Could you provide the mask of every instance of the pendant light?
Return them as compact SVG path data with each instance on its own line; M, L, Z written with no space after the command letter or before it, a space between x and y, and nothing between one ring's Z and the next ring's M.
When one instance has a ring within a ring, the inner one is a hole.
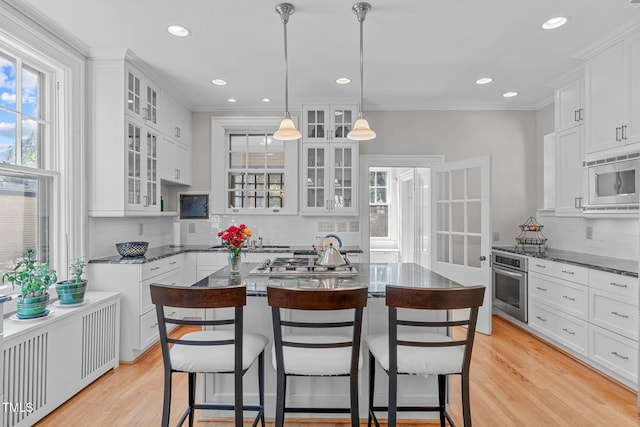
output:
M301 138L301 133L296 129L295 125L290 116L288 108L288 66L287 43L287 24L290 16L295 10L293 5L288 3L282 3L276 6L276 10L281 17L284 30L284 48L285 70L285 112L283 120L281 121L279 129L275 132L273 136L275 139L288 141L289 140L296 140Z
M363 23L367 13L371 8L371 4L364 2L360 2L353 5L352 10L356 15L360 25L360 110L358 118L354 125L352 131L348 133L347 138L352 140L361 141L371 140L376 137L375 133L370 127L368 121L364 118L363 111Z

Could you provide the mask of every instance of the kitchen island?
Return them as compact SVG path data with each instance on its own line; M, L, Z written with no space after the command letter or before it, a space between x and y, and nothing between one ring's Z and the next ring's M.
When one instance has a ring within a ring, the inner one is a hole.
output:
M257 263L242 263L240 278L230 278L228 266L196 282L192 286L209 286L218 287L239 284L247 286L247 304L244 311L244 329L248 331L261 334L273 340L271 310L267 303L266 286L281 286L310 289L343 288L353 286L368 286L370 298L364 313L362 336L386 332L388 315L384 297L386 285L391 284L430 288L442 288L457 287L461 285L416 264L383 263L377 264L354 263L357 273L346 276L327 272L308 274L255 275L250 273ZM337 378L297 377L290 381L287 387L287 403L293 406L323 406L344 407L349 400L348 378ZM399 381L399 404L404 406L437 405L437 377L400 376ZM206 375L204 383L204 400L214 402L233 402L233 377L221 375L216 376ZM268 417L274 417L276 378L270 345L265 355L265 412ZM367 415L368 365L368 351L363 339L362 354L363 365L359 380L360 417L366 419ZM245 377L245 403L257 403L256 366ZM387 397L386 375L378 375L379 386L376 390L375 403L380 404L386 403ZM416 320L435 320L424 312L414 312L404 316ZM407 413L406 417L420 419L437 417L437 413ZM287 313L296 319L310 319L314 313L296 311ZM203 416L212 418L225 417L229 414L210 411ZM336 321L346 320L348 315L342 312L336 312ZM327 418L327 414L300 414L305 418L316 417ZM340 417L338 413L329 417Z

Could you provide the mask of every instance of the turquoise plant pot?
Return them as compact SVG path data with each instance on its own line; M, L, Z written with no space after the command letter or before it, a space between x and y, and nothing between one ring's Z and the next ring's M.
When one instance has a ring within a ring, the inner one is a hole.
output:
M20 317L27 318L32 317L36 317L44 314L46 309L47 304L49 300L49 295L48 293L45 295L33 297L17 297L17 313Z
M83 302L86 290L87 284L87 280L83 280L79 282L73 281L66 281L60 282L56 284L56 290L60 304L75 304Z

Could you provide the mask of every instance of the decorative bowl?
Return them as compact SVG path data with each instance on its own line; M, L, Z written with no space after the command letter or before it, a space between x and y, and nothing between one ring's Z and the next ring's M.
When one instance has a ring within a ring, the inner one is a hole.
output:
M122 257L136 257L143 256L146 252L148 248L149 242L124 242L122 243L116 243L115 245L118 252Z

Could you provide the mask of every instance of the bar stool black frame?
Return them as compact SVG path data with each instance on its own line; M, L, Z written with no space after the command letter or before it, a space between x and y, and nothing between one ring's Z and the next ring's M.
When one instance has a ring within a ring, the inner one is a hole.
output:
M267 287L268 303L272 308L272 315L274 334L274 342L277 370L277 389L275 427L284 427L285 413L351 413L351 427L359 427L358 380L359 361L363 311L367 303L368 295L368 287L359 287L335 289L292 289L273 287ZM303 376L327 376L325 375L302 375L286 373L284 359L284 347L312 348L319 349L351 347L350 369L348 374L331 376L350 377L350 408L320 407L286 407L286 383L288 377ZM306 343L287 341L283 341L282 327L322 329L352 327L352 341L329 343ZM339 310L354 309L354 317L352 321L334 322L309 322L282 320L281 315L281 309L304 310Z
M386 285L386 304L388 308L388 322L389 370L383 369L389 377L388 406L374 406L375 371L376 359L369 350L369 404L368 427L372 426L372 421L379 427L379 422L375 414L376 411L388 411L388 427L395 427L397 422L397 412L406 411L414 412L425 411L439 411L441 427L445 427L445 419L454 427L454 423L446 408L447 382L447 375L457 374L461 376L463 419L465 427L472 427L469 396L469 370L479 308L483 303L485 286L475 286L443 289L439 288L421 288ZM428 348L440 348L456 346L463 346L464 352L461 371L444 374L438 374L438 406L397 406L398 375L409 375L409 373L398 372L398 346L406 346ZM449 328L455 326L467 326L466 338L459 340L433 342L398 339L398 326L407 326L421 328ZM424 310L440 310L469 309L469 317L459 320L450 320L448 315L445 321L413 321L398 319L398 308Z
M258 411L253 423L253 427L260 421L262 427L265 427L264 408L264 347L258 357L258 375L259 405L243 405L243 377L249 368L243 370L243 308L246 304L246 286L232 286L221 288L197 288L177 287L153 284L150 286L151 298L156 307L164 369L164 389L162 427L168 427L170 415L172 374L184 371L174 370L171 365L169 344L191 346L213 346L234 345L234 371L214 373L219 374L234 374L234 404L195 403L196 372L188 372L188 405L177 425L182 425L189 416L189 426L193 427L195 410L233 410L235 414L235 427L243 427L243 411ZM168 337L166 324L205 326L233 325L234 339L201 341ZM191 320L172 318L165 315L165 307L190 308L203 309L234 308L233 318L206 320L201 319Z

